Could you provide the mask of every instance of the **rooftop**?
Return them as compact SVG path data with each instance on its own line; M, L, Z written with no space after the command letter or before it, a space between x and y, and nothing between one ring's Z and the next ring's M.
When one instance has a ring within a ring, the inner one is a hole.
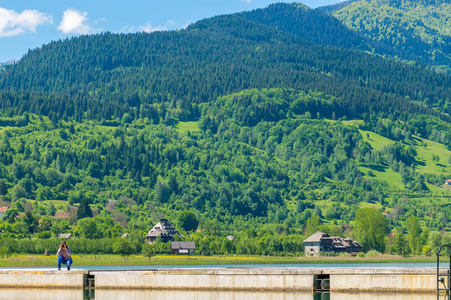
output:
M161 219L148 233L145 237L155 237L164 235L168 235L173 236L177 234L181 236L177 229L167 220L165 219Z
M316 233L309 237L305 240L303 241L306 242L322 242L320 241L324 238L322 237L329 237L328 235L319 231L316 232Z
M70 214L71 213L65 212L58 212L60 213L56 213L54 217L57 218L69 218Z
M188 241L186 242L171 242L171 249L191 249L195 250L195 242L193 241Z

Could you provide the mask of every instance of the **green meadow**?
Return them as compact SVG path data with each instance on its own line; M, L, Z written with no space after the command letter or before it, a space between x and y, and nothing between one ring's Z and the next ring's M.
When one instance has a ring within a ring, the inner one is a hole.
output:
M118 255L73 255L73 268L81 268L84 266L133 266L176 265L237 265L260 264L274 265L281 264L312 264L345 263L406 263L435 262L437 258L433 257L419 256L403 257L395 255L383 255L360 257L343 256L333 257L295 257L261 256L230 255L200 256L181 256L159 255L149 258L139 255L122 256ZM31 255L20 254L7 257L0 258L0 267L47 267L56 266L57 261L55 256ZM446 261L446 257L441 260Z

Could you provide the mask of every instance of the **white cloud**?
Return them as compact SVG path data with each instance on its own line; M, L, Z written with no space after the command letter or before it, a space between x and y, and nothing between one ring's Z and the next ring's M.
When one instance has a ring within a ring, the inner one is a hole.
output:
M120 33L124 33L129 32L127 33L136 32L143 32L150 33L160 31L166 31L175 24L175 21L171 20L170 20L164 25L153 26L150 22L144 25L138 26L128 26L123 27Z
M145 25L137 27L139 32L144 32L149 33L159 31L164 31L168 30L168 24L164 25L159 25L155 27L151 26L150 22Z
M251 0L240 0L243 2L247 3L251 3L253 1Z
M16 11L3 8L0 7L0 37L6 37L19 35L24 33L28 31L32 32L36 32L36 27L43 24L48 23L53 23L53 19L52 16L35 10L25 10L21 13L17 13Z
M87 12L82 12L75 9L69 9L64 11L63 18L58 28L61 31L65 34L73 33L76 34L87 34L93 31L92 30L88 23Z

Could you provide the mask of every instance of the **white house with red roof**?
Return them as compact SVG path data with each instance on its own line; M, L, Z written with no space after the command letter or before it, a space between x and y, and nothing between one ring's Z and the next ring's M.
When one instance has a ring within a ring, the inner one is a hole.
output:
M1 219L4 213L8 208L9 207L0 207L0 219Z

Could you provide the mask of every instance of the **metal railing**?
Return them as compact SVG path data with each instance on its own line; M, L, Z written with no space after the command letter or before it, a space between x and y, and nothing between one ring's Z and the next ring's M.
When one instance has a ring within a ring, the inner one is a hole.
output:
M446 295L450 295L451 289L450 284L450 280L451 260L451 251L450 252L449 256L450 254L449 268L446 274L440 273L440 255L441 251L445 248L448 248L450 251L451 249L451 245L443 245L438 249L437 254L437 292L439 295L441 291L445 291Z

